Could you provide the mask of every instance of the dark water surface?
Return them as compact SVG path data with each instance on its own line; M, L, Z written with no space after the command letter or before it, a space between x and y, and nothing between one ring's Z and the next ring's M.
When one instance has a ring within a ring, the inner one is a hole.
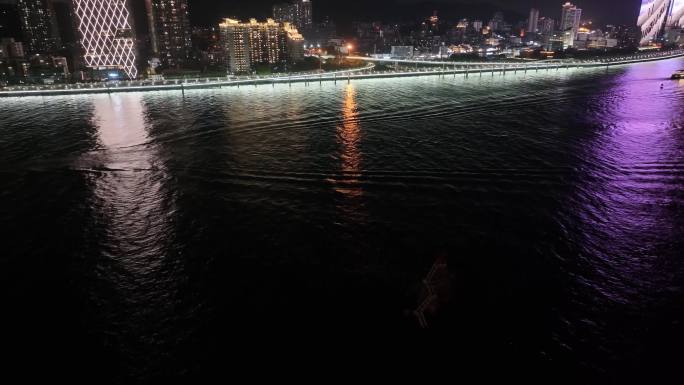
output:
M684 83L666 80L684 61L672 60L611 69L558 71L490 77L370 80L341 84L269 86L179 92L160 92L0 100L0 207L3 244L0 256L4 330L17 347L14 354L34 363L59 357L67 363L54 376L75 374L104 383L152 382L173 377L195 379L217 368L235 337L267 332L322 338L347 332L394 333L397 340L426 332L429 339L442 338L453 354L488 351L486 361L510 363L523 373L558 373L554 383L645 383L674 374L684 357ZM439 255L447 256L449 299L441 304L427 331L420 331L411 312L420 300L421 282Z

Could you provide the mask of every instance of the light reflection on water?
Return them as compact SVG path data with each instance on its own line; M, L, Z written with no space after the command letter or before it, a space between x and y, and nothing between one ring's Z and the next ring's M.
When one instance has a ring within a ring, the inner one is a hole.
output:
M661 289L674 283L667 280L670 273L657 267L667 255L662 255L662 241L671 237L676 227L675 221L677 201L682 190L681 177L684 167L684 153L682 149L681 119L684 109L674 83L661 90L657 82L643 82L644 68L628 67L611 88L594 98L593 102L605 106L589 116L602 127L594 143L590 144L588 160L596 163L584 182L579 186L583 194L586 246L588 254L595 258L596 270L605 280L597 280L595 288L612 301L635 304L639 301L647 301ZM665 63L651 64L652 75L666 76L672 66ZM643 244L644 238L650 239L651 243Z
M344 99L341 114L342 123L338 125L338 140L340 148L341 169L344 179L344 187L337 187L337 191L351 197L357 197L363 194L362 190L358 185L359 181L358 179L362 170L362 155L359 147L361 139L361 130L358 117L358 107L356 103L356 91L353 85L346 85L344 93Z
M172 373L189 370L176 362L169 346L203 347L216 339L228 347L230 338L219 338L237 318L241 326L264 320L270 328L289 319L305 327L352 324L412 327L401 315L417 301L410 294L432 263L435 251L444 249L455 274L453 316L441 325L460 336L492 336L492 350L523 347L506 358L537 364L541 349L566 371L587 362L605 371L607 357L647 357L640 345L660 339L630 331L662 329L666 319L678 322L683 293L681 259L684 156L682 83L665 81L680 60L611 69L530 73L495 77L389 79L317 86L268 87L155 93L9 101L0 110L0 156L4 168L21 170L29 163L40 172L10 177L0 207L5 223L30 222L37 216L54 229L68 222L51 222L21 202L44 199L40 186L59 185L63 167L83 178L70 184L91 200L75 206L70 231L84 234L92 249L85 267L78 265L70 275L96 277L97 284L87 283L90 332L118 341L117 350L134 368L126 375L132 379L150 367ZM9 239L17 271L42 268L23 261L26 245ZM72 207L72 191L52 193L51 204ZM203 363L188 352L185 359L200 369ZM81 250L76 243L64 249L77 255ZM192 334L200 327L206 327L205 335ZM38 119L33 112L38 107L45 113Z
M77 161L77 167L89 171L94 196L91 205L95 218L93 234L101 233L99 258L92 258L97 261L98 279L107 290L91 295L92 307L102 307L103 312L94 316L93 322L111 335L141 335L140 343L125 348L127 354L138 356L140 361L130 364L130 375L150 366L157 358L143 353L156 343L147 325L159 326L168 320L182 316L176 304L179 287L182 283L183 264L174 257L171 246L175 239L175 195L171 188L167 171L150 134L150 126L146 120L146 114L142 94L116 95L93 98L93 124L96 128L98 146Z

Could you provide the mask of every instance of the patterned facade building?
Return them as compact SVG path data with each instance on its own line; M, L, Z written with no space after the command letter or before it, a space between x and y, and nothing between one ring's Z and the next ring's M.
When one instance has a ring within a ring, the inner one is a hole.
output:
M642 0L642 3L637 23L641 30L641 34L640 45L646 45L660 42L668 29L684 28L684 0Z
M73 0L76 15L79 25L79 30L86 66L95 70L121 70L125 76L131 79L137 78L135 35L132 26L127 0Z

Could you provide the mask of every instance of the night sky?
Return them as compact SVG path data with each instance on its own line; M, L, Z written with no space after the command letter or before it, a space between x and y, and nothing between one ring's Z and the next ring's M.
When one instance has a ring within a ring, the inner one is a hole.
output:
M398 21L416 18L417 15L430 14L433 9L439 10L442 16L451 18L462 17L477 17L487 21L495 10L503 10L507 20L513 22L526 18L530 8L534 6L540 9L543 16L549 16L556 19L560 18L561 6L565 0L434 0L430 1L416 0L374 0L359 2L352 2L337 0L313 0L315 20L327 15L340 24L348 23L352 20L362 20L367 19L387 21ZM234 16L242 18L254 17L263 18L270 16L271 6L280 0L189 0L192 20L196 24L209 25L224 16ZM599 24L619 23L624 24L635 24L638 11L641 0L577 0L573 2L582 9L584 14Z

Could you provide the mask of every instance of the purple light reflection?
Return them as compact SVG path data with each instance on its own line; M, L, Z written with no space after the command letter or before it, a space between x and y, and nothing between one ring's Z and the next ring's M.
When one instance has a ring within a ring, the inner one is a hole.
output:
M598 137L587 149L587 173L578 195L580 211L583 253L590 268L598 277L587 280L588 284L609 301L634 304L648 302L664 287L670 285L670 273L660 268L671 249L666 244L676 229L676 209L683 189L684 149L681 123L684 112L684 89L678 84L665 79L682 65L680 60L672 60L626 67L622 75L614 81L614 85L591 102L596 108L589 112L588 120L592 123L598 122Z

